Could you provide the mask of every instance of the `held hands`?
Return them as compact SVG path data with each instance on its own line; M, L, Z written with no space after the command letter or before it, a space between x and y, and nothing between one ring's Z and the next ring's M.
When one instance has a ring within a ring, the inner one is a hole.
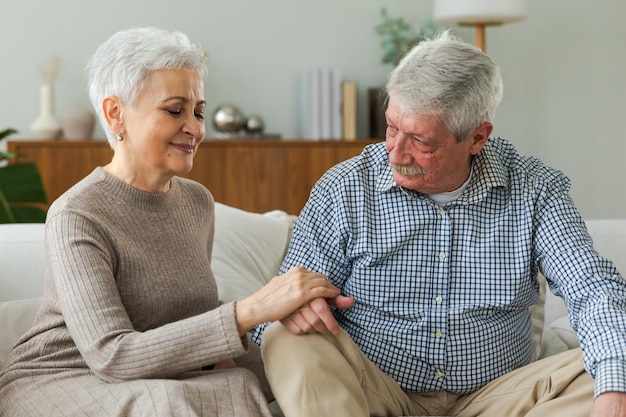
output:
M282 320L303 306L316 299L326 304L325 299L349 298L341 297L339 289L332 285L324 275L309 271L302 267L293 267L283 275L275 277L267 284L257 292L235 304L236 318L240 335L244 334L258 324L268 321Z
M280 321L290 332L296 334L319 333L325 334L330 333L336 336L340 333L340 327L334 318L329 306L333 306L342 309L347 309L353 307L355 303L355 298L338 295L338 297L322 299L321 298L315 299L304 305L285 318Z

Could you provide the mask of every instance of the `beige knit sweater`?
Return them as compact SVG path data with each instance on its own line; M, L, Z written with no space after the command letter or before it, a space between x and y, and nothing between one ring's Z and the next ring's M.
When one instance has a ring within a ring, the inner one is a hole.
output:
M9 358L6 371L0 379L0 415L145 415L146 407L155 407L165 415L176 415L174 404L205 410L198 415L237 415L259 415L268 413L253 378L246 373L215 371L203 373L202 388L194 398L185 398L189 387L149 386L145 389L153 397L151 405L137 399L143 390L134 391L137 380L143 380L141 386L159 383L154 379L171 379L191 381L202 367L246 353L246 339L238 336L233 303L218 306L217 289L210 267L214 228L213 198L203 185L174 176L169 192L156 194L138 190L98 168L54 202L48 211L45 240L47 261L43 302L32 329L23 336ZM60 396L70 403L81 403L83 396L92 399L75 414L60 406L57 414L45 403L33 406L29 403L38 396ZM244 398L223 398L227 403L251 401L245 408L248 412L224 410L215 394L223 384L227 388L219 395L240 396ZM102 401L101 414L93 410L81 414L92 401ZM78 386L91 387L76 399L69 392ZM142 413L134 413L133 402L141 405ZM113 388L125 382L134 382L120 390ZM106 400L97 400L106 391ZM168 399L164 406L161 395Z

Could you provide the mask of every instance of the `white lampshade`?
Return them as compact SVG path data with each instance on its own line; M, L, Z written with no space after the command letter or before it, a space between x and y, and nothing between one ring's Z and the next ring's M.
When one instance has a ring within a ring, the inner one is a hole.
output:
M479 24L498 24L516 21L524 19L526 15L526 4L525 0L435 0L434 7L434 18L442 23Z

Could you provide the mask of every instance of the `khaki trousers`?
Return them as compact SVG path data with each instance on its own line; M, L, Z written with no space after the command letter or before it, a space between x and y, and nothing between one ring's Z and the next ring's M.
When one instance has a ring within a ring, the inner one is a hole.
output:
M407 393L389 376L378 369L360 350L344 330L338 337L314 334L295 336L279 323L273 323L265 331L261 348L267 376L276 399L286 417L308 417L409 416L413 415L436 416L443 415L467 417L513 417L517 416L588 417L593 400L594 388L593 380L583 368L581 349L575 349L538 361L498 378L472 394L458 395L442 392Z

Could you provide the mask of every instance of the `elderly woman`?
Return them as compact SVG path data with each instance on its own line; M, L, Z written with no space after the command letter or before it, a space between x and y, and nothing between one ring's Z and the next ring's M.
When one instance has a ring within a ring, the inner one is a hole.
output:
M213 196L201 184L176 176L191 171L195 153L204 137L204 92L205 54L182 34L149 28L120 31L98 48L88 65L90 96L115 154L105 167L98 167L51 205L46 222L47 267L43 303L32 328L13 349L7 369L0 379L0 416L272 416L255 377L250 371L235 367L233 359L247 352L247 332L259 323L283 319L300 306L316 298L335 298L339 291L323 276L298 267L270 281L263 289L244 300L220 306L210 265L214 230Z

